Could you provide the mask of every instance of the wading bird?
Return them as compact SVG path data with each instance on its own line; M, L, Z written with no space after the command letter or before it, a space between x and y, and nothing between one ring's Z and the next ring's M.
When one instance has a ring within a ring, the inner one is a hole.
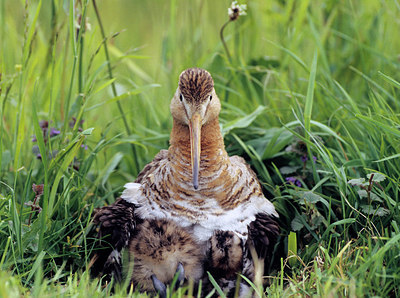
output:
M135 182L126 184L121 198L111 205L98 209L93 220L99 225L99 238L109 234L108 242L113 246L97 254L97 265L103 273L120 276L121 268L121 249L128 247L137 230L144 220L166 219L185 229L196 241L206 259L204 265L207 270L217 275L216 279L228 281L235 280L231 273L241 272L252 280L254 276L254 267L249 248L253 247L260 258L268 259L279 234L279 229L276 219L278 215L272 203L264 197L260 184L255 174L241 157L235 156L229 157L225 149L218 118L221 106L214 89L213 79L207 71L197 68L184 70L180 76L177 90L172 99L170 106L173 122L169 149L160 151L153 160L139 174Z
M191 280L195 282L201 279L203 275L203 267L204 255L196 241L186 229L179 226L174 222L163 219L153 219L151 220L146 220L138 226L134 237L130 240L129 247L129 255L133 264L133 268L131 280L132 285L142 291L151 292L155 291L159 293L160 297L166 297L166 285L171 283L175 275L178 274L176 285L181 285L184 280Z

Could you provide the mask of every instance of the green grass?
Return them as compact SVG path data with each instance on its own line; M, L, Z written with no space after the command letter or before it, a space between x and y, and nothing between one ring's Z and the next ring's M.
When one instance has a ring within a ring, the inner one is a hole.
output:
M273 297L292 296L400 296L400 78L399 1L248 1L247 15L226 25L224 37L231 56L229 60L219 36L221 28L228 18L229 1L97 1L98 16L92 1L0 1L0 285L1 296L108 296L111 287L103 287L99 280L89 278L87 270L93 248L91 217L93 209L113 202L126 182L134 180L139 171L162 148L167 148L172 123L168 107L181 71L192 66L204 67L212 73L222 105L221 121L228 152L245 157L258 174L268 198L273 201L280 215L282 234L271 268L265 294ZM32 184L44 184L43 194L34 194ZM38 121L48 121L48 133L44 135ZM120 287L115 290L115 296L126 296L126 288Z

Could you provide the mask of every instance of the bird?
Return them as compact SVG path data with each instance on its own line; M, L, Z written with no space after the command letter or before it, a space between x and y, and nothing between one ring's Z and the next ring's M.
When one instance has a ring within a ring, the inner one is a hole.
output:
M100 208L94 215L94 221L99 227L99 238L107 234L111 246L97 255L102 272L118 277L121 270L121 250L129 246L130 240L135 231L145 220L164 219L174 222L180 227L185 229L196 241L206 259L203 267L218 275L217 279L231 280L230 271L243 274L250 279L254 278L254 261L250 250L254 249L258 258L268 262L279 235L278 215L273 204L264 196L261 185L255 173L241 156L228 156L219 124L221 104L214 88L214 82L210 72L200 68L188 68L180 74L177 89L172 98L170 105L170 110L173 120L169 148L160 151L150 163L145 166L134 181L126 184L121 196L114 204ZM225 257L230 265L226 268L220 265L224 256L220 254L220 261L214 262L213 258L218 261L218 252L212 247L226 249Z
M179 226L174 222L164 219L154 219L150 220L145 220L142 224L138 226L134 237L131 238L129 245L129 258L133 264L131 279L131 283L133 287L145 292L150 293L157 292L162 297L166 297L166 285L170 284L176 275L178 276L176 285L180 286L184 280L194 282L200 280L203 275L203 264L204 256L196 241L186 229Z

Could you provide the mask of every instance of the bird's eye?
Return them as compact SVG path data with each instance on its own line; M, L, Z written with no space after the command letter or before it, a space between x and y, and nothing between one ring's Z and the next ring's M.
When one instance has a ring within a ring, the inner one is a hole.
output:
M179 96L180 101L182 102L183 101L183 97L181 93Z
M210 102L212 99L212 95L210 95L209 98Z

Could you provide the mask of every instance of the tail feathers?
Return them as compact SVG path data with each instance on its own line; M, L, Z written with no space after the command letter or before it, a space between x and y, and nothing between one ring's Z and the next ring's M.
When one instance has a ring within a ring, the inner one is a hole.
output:
M121 199L118 199L114 204L100 208L95 210L95 214L93 220L94 224L98 225L98 235L97 233L98 248L93 259L92 275L106 275L108 279L114 278L120 280L122 275L121 254L122 249L128 246L131 237L138 222L134 215L135 206L132 204Z

